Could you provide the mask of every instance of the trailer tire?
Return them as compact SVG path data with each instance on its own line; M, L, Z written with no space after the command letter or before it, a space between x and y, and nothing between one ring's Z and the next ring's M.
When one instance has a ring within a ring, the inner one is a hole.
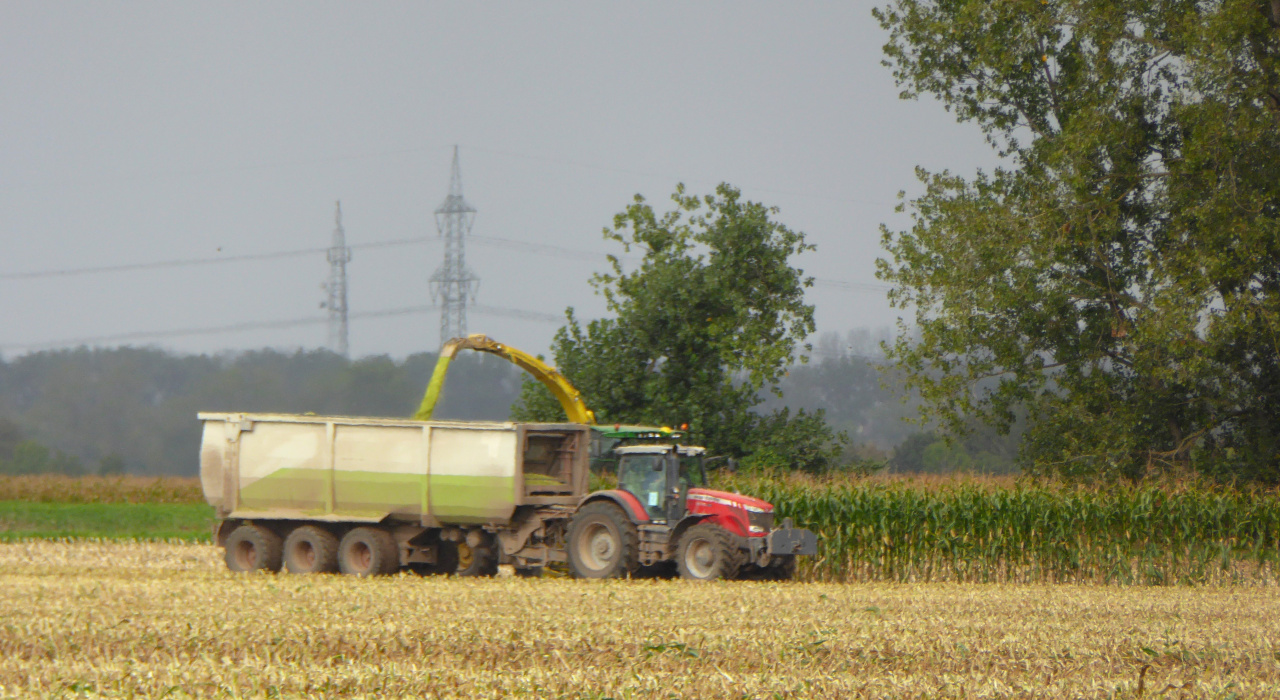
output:
M574 577L595 579L628 577L638 569L638 528L618 506L605 502L593 502L582 507L573 517L568 532L567 543L569 568Z
M498 573L498 559L494 549L489 543L472 548L464 542L459 542L457 546L457 552L456 575L468 577L492 577Z
M681 579L705 581L720 579L731 579L737 576L743 564L742 552L733 534L716 524L704 522L689 528L680 539L677 551L676 563Z
M359 576L370 576L391 574L399 569L399 551L393 536L385 530L375 527L358 527L347 533L341 540L338 550L338 561L342 573Z
M338 554L339 542L336 536L324 528L313 525L305 525L292 530L284 540L283 553L284 564L287 571L294 574L313 573L332 573L338 571Z
M259 525L243 524L236 527L227 538L225 542L225 560L229 570L236 572L263 571L275 572L280 570L282 562L282 542L278 534L266 527Z

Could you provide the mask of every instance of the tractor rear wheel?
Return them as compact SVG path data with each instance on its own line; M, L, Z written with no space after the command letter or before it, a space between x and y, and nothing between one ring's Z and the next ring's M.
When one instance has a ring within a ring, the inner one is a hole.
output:
M573 577L594 579L627 577L638 569L638 532L636 526L618 506L605 502L594 502L583 506L574 516L569 527L567 539L568 561Z
M742 552L733 534L713 523L701 523L688 529L681 538L678 546L676 562L680 576L684 579L703 581L721 579L730 579L736 577L742 565Z
M347 533L341 540L338 550L338 561L342 573L360 576L369 576L391 574L399 569L399 551L393 536L385 530L375 527L358 527Z
M225 542L225 560L229 570L237 572L260 571L280 571L282 560L282 549L281 538L273 531L261 525L242 524L234 529Z
M284 539L283 556L285 568L291 573L332 573L338 571L338 539L326 529L312 525L297 527Z

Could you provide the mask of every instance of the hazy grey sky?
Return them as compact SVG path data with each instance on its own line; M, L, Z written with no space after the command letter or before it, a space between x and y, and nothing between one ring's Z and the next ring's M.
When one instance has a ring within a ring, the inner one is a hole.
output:
M897 190L915 191L914 165L967 172L994 161L975 126L958 124L934 101L902 102L887 69L879 65L884 36L864 2L820 3L78 3L41 1L0 3L0 299L0 350L8 358L46 342L320 317L328 268L323 253L240 263L31 278L20 273L321 248L331 240L334 200L342 200L348 242L356 248L348 271L353 314L430 304L428 279L442 253L432 214L447 192L452 144L459 144L466 197L478 210L467 262L482 279L478 304L558 315L569 305L591 318L605 309L586 281L611 249L600 232L637 192L664 207L677 181L700 194L727 180L753 199L781 208L779 219L819 246L796 264L826 282L810 291L821 332L889 324L896 317L881 294L858 288L874 280L880 224L906 225L893 211ZM323 346L327 327L318 325L90 343L154 345L185 352ZM434 351L439 339L437 313L352 320L351 355ZM472 312L468 327L530 351L544 352L558 323ZM494 244L496 238L598 254L555 257L540 249ZM362 244L415 237L423 244L361 249Z

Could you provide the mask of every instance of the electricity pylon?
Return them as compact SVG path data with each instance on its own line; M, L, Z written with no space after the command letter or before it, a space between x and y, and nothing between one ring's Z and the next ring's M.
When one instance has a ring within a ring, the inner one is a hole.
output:
M478 291L480 279L465 264L465 238L472 228L476 210L463 198L458 149L455 145L454 150L449 194L435 213L436 222L439 233L444 239L444 261L430 278L432 298L441 306L440 339L441 345L454 337L464 337L467 333L466 308L469 302L473 304Z
M342 224L340 202L336 202L335 227L331 246L327 251L327 258L330 264L330 274L328 282L323 287L328 291L328 300L321 305L328 310L329 348L343 357L348 357L348 318L346 265L351 259L351 249L345 244L345 234Z

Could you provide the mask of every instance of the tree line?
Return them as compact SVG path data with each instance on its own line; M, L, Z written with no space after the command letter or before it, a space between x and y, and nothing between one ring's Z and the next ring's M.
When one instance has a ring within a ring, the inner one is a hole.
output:
M139 474L196 475L201 428L195 414L204 411L270 412L407 417L417 406L438 356L427 352L399 360L377 356L351 361L326 351L282 352L271 350L219 355L182 355L146 348L47 350L0 362L0 474ZM1001 472L1007 465L965 445L949 445L938 435L903 422L918 406L901 401L900 387L882 380L883 359L873 343L854 347L847 345L810 363L791 367L779 384L784 398L764 391L759 413L767 416L779 411L822 416L822 428L851 437L832 461L831 468L873 464L903 472L947 472L958 468ZM481 354L464 353L453 361L437 418L467 420L508 420L519 397L525 374L507 362ZM798 467L787 445L774 442L771 466ZM819 340L830 346L834 335Z
M197 412L268 412L407 417L416 409L436 362L435 353L414 354L400 361L384 356L350 360L324 350L285 352L270 350L220 355L179 355L148 348L82 349L36 352L0 364L0 473L120 473L196 475L201 432ZM475 354L454 360L436 416L441 419L506 420L520 385L519 370L505 361Z

